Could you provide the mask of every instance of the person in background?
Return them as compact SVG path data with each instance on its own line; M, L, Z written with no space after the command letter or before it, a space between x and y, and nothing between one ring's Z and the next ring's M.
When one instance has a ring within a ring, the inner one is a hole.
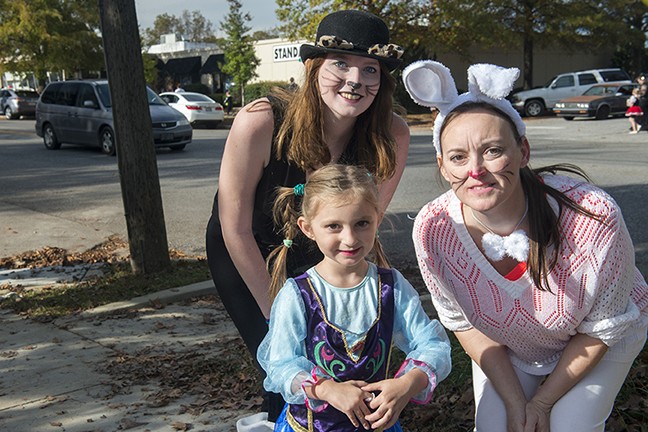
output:
M640 86L639 106L643 114L639 117L638 122L642 130L648 130L648 83L646 83L644 78L644 82Z
M180 93L185 91L181 86L181 85L178 81L175 86L175 90L173 91Z
M603 431L614 402L632 364L645 343L648 324L648 285L635 265L633 245L618 205L607 193L584 179L557 173L585 176L577 166L564 164L534 169L529 168L530 148L523 120L507 99L520 71L486 64L472 65L468 71L468 92L459 96L449 70L439 62L423 61L408 66L403 73L406 89L417 103L440 110L434 124L433 139L440 172L452 189L423 207L414 221L413 238L420 269L442 323L455 335L472 360L476 431L543 432Z
M630 134L637 134L641 130L642 126L640 122L641 118L644 114L640 106L641 91L638 87L632 90L632 95L627 99L626 104L629 107L626 111L625 115L629 120L631 125L631 129Z
M376 234L382 211L375 178L364 168L351 165L326 165L312 174L305 185L279 189L273 212L276 225L283 227L284 242L269 255L268 264L272 269L271 297L275 297L272 308L269 331L259 348L257 357L267 374L264 384L267 390L281 393L289 403L276 423L275 431L289 432L305 430L341 432L374 429L400 432L399 415L410 399L421 404L429 401L436 385L448 375L451 369L450 342L438 320L430 320L423 309L417 292L397 270L391 269ZM314 242L324 258L297 278L286 279L286 256L291 247L298 242ZM392 343L408 355L393 379L388 377ZM371 254L378 265L366 260Z
M223 104L225 108L225 114L230 115L232 111L233 104L233 100L231 94L229 90L227 90L225 94L225 97L223 101Z
M299 90L299 86L295 81L293 77L290 77L288 86L288 90L292 92L297 92L295 91Z
M267 97L252 102L237 113L226 142L220 168L218 187L206 235L207 258L216 289L253 358L268 329L271 301L268 291L271 279L265 267L265 258L282 240L271 214L276 189L280 186L292 187L305 182L309 173L329 163L365 166L379 183L381 213L385 211L401 178L406 163L410 137L408 128L403 119L393 113L392 98L396 83L391 73L401 62L402 48L390 43L389 30L383 21L372 14L355 10L343 10L326 15L319 24L315 44L303 44L299 50L305 73L304 83L296 93L278 90ZM294 245L290 250L287 267L289 277L298 275L323 259L319 251L306 245ZM272 393L265 396L263 409L269 411L268 419L274 421L285 405L280 395Z

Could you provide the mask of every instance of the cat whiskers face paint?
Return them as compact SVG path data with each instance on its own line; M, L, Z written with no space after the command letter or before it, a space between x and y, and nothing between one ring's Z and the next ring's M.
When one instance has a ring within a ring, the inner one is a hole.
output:
M369 85L365 86L367 94L370 96L374 97L377 96L378 91L380 87L380 83L378 83L374 85Z
M323 102L335 117L357 117L370 107L380 87L380 65L377 60L353 55L328 55L319 70L318 81Z

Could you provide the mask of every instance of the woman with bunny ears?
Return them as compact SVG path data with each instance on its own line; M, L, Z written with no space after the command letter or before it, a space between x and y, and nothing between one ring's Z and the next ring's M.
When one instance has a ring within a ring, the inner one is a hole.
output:
M419 266L442 323L454 333L473 361L473 383L476 407L475 431L545 432L603 431L617 394L633 362L645 343L648 320L648 286L634 263L633 246L619 208L608 194L591 184L579 167L564 164L534 169L529 168L530 148L522 119L506 98L520 71L486 64L473 65L468 69L469 91L459 96L449 70L439 62L421 61L406 67L402 78L411 97L419 104L438 109L432 134L440 172L452 189L423 207L415 221L413 236ZM556 174L557 170L581 176L584 180Z

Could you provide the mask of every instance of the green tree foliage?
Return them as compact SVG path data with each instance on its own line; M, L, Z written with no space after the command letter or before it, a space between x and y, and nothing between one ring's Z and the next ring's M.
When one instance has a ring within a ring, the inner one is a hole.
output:
M221 69L226 74L232 78L239 91L241 97L241 101L245 104L244 89L246 84L253 78L258 76L255 71L260 62L255 54L252 37L247 34L252 28L246 23L252 20L248 12L243 14L241 10L242 6L240 2L236 0L227 0L229 5L229 11L225 18L221 23L221 28L226 35L222 42L221 48L223 49L226 62Z
M434 0L437 15L432 22L437 26L455 25L462 30L465 39L461 43L470 46L474 44L491 47L521 47L523 51L523 78L525 87L531 87L533 83L532 70L533 72L534 49L552 46L559 46L563 49L575 51L591 51L604 47L618 47L621 42L631 40L640 45L645 41L645 36L630 23L629 17L640 15L641 0L489 0L466 2L458 2L451 0ZM643 17L647 11L643 8Z
M302 38L313 40L319 20L332 10L351 9L367 10L381 17L390 29L393 41L405 47L404 63L421 58L435 58L438 52L452 52L469 57L471 47L517 47L523 50L522 70L525 86L532 86L533 55L535 47L560 46L564 49L591 51L603 46L622 48L633 55L639 64L635 67L625 64L619 65L631 70L645 67L645 49L646 34L648 21L648 10L640 0L391 0L277 0L277 16L283 24L280 29L289 38L295 40Z
M648 1L644 0L609 0L610 5L603 19L611 21L608 25L616 25L615 38L614 42L619 46L615 56L615 65L625 68L630 73L634 75L648 71L648 53L646 41L646 36L648 33Z
M252 39L256 41L261 40L277 38L281 37L281 35L278 29L270 29L268 30L259 30L255 31L252 35Z
M33 72L41 85L45 82L47 71L65 70L69 72L103 69L103 53L101 39L98 32L99 24L98 10L96 0L0 0L0 43L1 61L5 70L20 72Z
M165 34L175 33L181 35L186 40L194 42L214 42L216 37L213 30L213 25L211 21L207 19L197 10L190 12L185 9L180 17L164 13L155 17L153 27L145 29L142 37L144 45L148 46L160 43L161 36Z
M158 79L158 75L157 64L158 60L156 56L150 54L142 53L142 57L144 74L145 80L151 87L157 91L159 84L157 81Z
M356 0L276 0L277 7L276 12L277 16L282 23L280 29L285 36L292 40L305 39L313 41L317 31L317 27L322 18L332 11L351 9L356 9L368 11L382 18L390 29L392 41L406 47L405 60L409 58L414 59L430 54L438 49L465 50L465 45L455 42L458 38L465 37L465 33L460 31L455 25L447 25L440 29L430 24L438 12L434 1L424 0L382 0L378 1Z

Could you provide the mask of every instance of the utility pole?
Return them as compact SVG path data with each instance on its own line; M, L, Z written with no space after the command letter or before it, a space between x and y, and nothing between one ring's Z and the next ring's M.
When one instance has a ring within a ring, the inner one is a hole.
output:
M170 268L170 261L154 144L152 127L146 90L136 12L134 0L99 0L100 19L106 67L111 95L116 141L117 159L127 227L132 269L134 273L154 273Z

